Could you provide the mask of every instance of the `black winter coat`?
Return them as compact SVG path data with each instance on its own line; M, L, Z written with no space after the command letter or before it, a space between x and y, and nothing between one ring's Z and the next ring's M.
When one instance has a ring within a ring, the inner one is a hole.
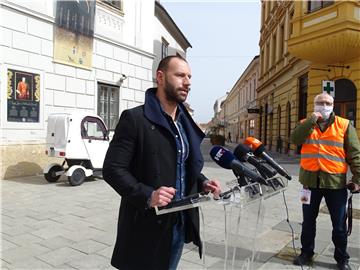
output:
M170 186L175 187L176 171L176 142L170 130L169 124L161 111L160 103L155 95L156 89L147 89L144 105L124 111L121 116L108 150L104 163L103 170L104 180L112 186L121 197L117 237L111 263L115 267L121 269L168 269L172 236L172 229L178 215L173 213L157 216L154 209L148 209L147 203L153 191L162 186ZM203 158L200 151L200 145L204 135L194 122L183 105L179 104L186 115L183 125L189 139L189 155L186 166L186 195L201 192L203 182L206 178L201 172L203 165ZM198 209L185 210L185 243L192 242L198 246L201 255L201 243L199 233L199 216Z

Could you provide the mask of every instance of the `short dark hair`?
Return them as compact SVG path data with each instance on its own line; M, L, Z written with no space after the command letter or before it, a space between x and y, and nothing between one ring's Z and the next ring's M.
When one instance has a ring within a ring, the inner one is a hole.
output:
M171 59L176 58L181 60L187 63L186 59L184 58L180 55L170 55L172 56L167 56L161 60L158 66L157 71L162 70L160 71L166 72L168 68L169 64L169 61L170 63Z

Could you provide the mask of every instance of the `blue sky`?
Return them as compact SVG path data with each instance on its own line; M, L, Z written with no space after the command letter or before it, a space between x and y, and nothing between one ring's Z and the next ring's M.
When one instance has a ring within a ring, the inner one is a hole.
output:
M180 1L168 0L161 0L160 2L166 9L191 44L193 48L188 49L187 58L192 70L192 84L190 93L187 101L195 111L194 114L194 119L198 122L202 123L210 121L213 115L213 105L216 99L222 96L231 89L237 80L255 55L259 54L260 18L260 1L243 1L239 0L227 1L203 1L199 0L195 1L187 0Z

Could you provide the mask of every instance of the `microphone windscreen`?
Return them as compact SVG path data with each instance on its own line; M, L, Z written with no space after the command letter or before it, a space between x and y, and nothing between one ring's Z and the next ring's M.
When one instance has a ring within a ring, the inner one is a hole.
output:
M244 144L245 144L251 147L253 151L259 147L259 146L263 144L262 143L261 141L253 137L248 137L244 140Z
M232 168L231 166L232 162L235 158L235 157L230 151L223 147L219 146L215 146L211 149L210 154L211 158L220 166L226 169L230 169Z
M263 146L262 144L258 146L253 152L255 156L261 156L261 155L265 150L264 144Z
M235 148L234 153L235 157L241 161L246 161L245 155L249 153L249 152L252 153L251 149L248 145L242 144L240 144Z

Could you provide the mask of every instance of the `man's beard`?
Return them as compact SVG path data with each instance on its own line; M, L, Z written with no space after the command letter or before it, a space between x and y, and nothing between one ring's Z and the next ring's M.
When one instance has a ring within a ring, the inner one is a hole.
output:
M170 83L168 82L166 78L165 79L165 87L164 89L166 98L168 101L180 103L184 102L186 99L186 97L184 97L179 94L178 93L177 89Z

